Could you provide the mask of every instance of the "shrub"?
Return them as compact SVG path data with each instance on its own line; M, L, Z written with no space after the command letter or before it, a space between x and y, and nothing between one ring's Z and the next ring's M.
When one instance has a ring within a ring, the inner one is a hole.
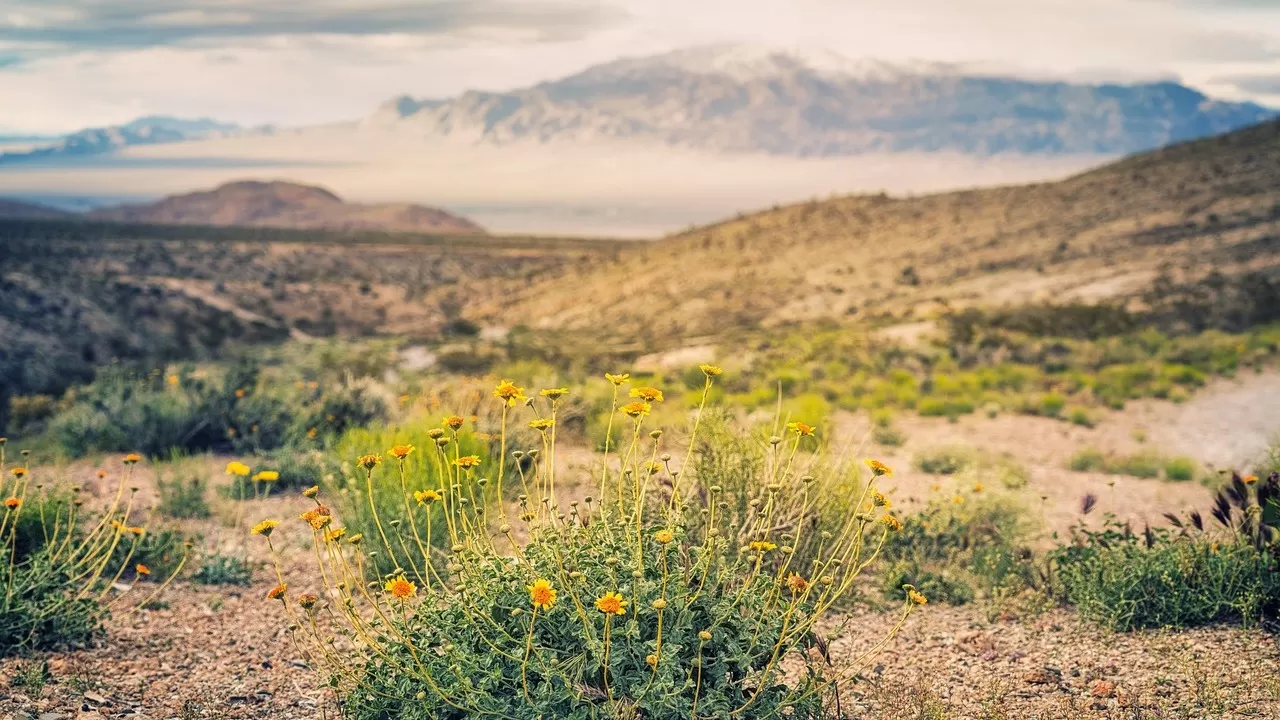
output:
M159 512L172 518L207 518L212 514L207 499L206 468L202 467L202 461L187 459L175 454L166 465L156 465L156 482L160 501L158 507Z
M806 650L826 647L816 624L855 584L861 569L896 526L869 484L854 505L868 501L867 513L845 514L838 526L814 527L813 518L802 513L793 530L827 540L815 566L794 564L794 550L773 527L773 512L795 491L808 496L817 483L800 478L811 428L798 423L776 442L769 440L768 482L748 516L753 538L744 547L728 513L721 513L717 477L667 476L664 434L644 426L657 395L636 387L641 399L625 406L618 422L619 444L606 467L601 498L560 504L554 463L537 461L509 472L502 460L444 464L427 488L447 534L438 545L417 531L430 515L415 507L419 520L401 535L384 532L375 492L365 495L376 531L356 539L347 528L334 528L322 494L305 516L331 584L326 593L291 595L283 584L270 592L293 618L326 611L322 604L334 592L333 614L350 624L360 647L339 656L318 624L297 622L316 659L330 671L347 716L354 719L447 720L495 715L510 717L767 717L820 718L836 675ZM367 586L361 568L371 552L394 553L401 537L417 560ZM513 511L469 500L481 474L493 478L491 494L502 497L505 481L523 489ZM898 626L925 598L909 587ZM516 407L524 393L505 381L495 392ZM530 405L543 418L555 417L555 396ZM256 529L271 544L275 526L265 522ZM706 521L691 527L683 519L704 510ZM515 411L521 425L530 422L529 411ZM431 555L448 562L438 574ZM687 446L679 439L669 447L674 453ZM708 386L719 370L706 368ZM871 463L875 476L888 470Z
M899 447L906 443L907 437L905 433L896 427L876 427L873 431L872 438L878 444L887 447Z
M1139 453L1132 455L1119 457L1107 463L1106 471L1115 474L1122 474L1140 478L1154 478L1159 477L1162 467L1163 461L1158 455L1151 453Z
M1039 580L1030 549L1024 544L1030 530L1022 508L1009 498L982 491L931 500L923 511L904 518L902 532L890 536L882 552L884 566L881 587L887 597L894 597L903 584L913 584L924 592L929 588L939 600L956 605L968 603L980 593L987 597L1021 590L1036 585Z
M960 472L974 463L974 453L970 448L959 446L946 446L939 448L923 451L915 456L915 465L921 471L929 474L940 475L952 475Z
M214 553L205 557L201 565L191 577L195 582L206 585L233 586L242 586L247 587L252 585L253 575L253 568L245 559L220 553Z
M123 575L135 578L150 571L134 558L151 558L145 538L149 529L130 525L129 517L132 500L122 501L138 456L127 456L125 472L121 472L112 504L99 513L89 514L70 492L37 486L32 477L38 470L25 465L10 467L5 462L5 442L0 438L0 551L9 559L0 565L0 584L7 588L0 596L0 656L84 643L100 634L107 607L100 602ZM38 519L39 534L19 530L30 525L30 516Z
M1195 477L1198 465L1193 459L1185 457L1176 457L1165 460L1164 465L1165 478L1170 481L1185 482L1193 480Z
M1275 555L1233 539L1219 541L1207 536L1175 536L1164 529L1149 529L1139 536L1120 523L1110 522L1103 531L1078 532L1075 544L1055 550L1052 557L1062 598L1078 608L1082 615L1112 629L1125 631L1142 628L1187 627L1227 620L1256 624L1264 614L1280 609L1280 566Z
M1099 450L1090 448L1086 448L1078 451L1072 456L1069 462L1069 468L1074 471L1081 472L1099 472L1104 470L1107 465L1107 460L1105 455Z

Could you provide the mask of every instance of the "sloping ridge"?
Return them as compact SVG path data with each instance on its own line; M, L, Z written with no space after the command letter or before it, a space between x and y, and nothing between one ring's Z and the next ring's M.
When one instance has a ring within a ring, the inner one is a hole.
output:
M86 214L90 219L153 224L182 224L338 230L376 230L404 232L482 234L485 230L470 220L439 209L410 204L363 204L346 202L330 191L323 188L282 181L241 181L222 185L212 190L171 196L151 204L122 206L98 210Z
M869 318L926 316L938 307L1103 297L1143 290L1159 272L1199 273L1273 269L1280 261L1280 120L1139 155L1058 182L946 193L912 198L854 196L798 204L738 217L624 252L615 259L570 268L561 275L508 294L499 305L478 309L476 315L508 322L646 338L651 345L668 345L693 335L806 321L854 322Z
M0 219L54 219L71 217L70 213L43 205L4 198L0 198Z

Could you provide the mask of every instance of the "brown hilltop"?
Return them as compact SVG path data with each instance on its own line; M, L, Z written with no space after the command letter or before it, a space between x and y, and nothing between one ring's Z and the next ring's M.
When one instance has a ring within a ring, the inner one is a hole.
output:
M1274 121L1229 134L1138 155L1059 182L945 193L921 197L855 196L798 204L743 216L570 267L475 310L475 315L543 327L593 329L658 345L728 329L815 320L847 322L888 313L901 320L928 315L940 306L1076 300L1093 301L1142 291L1163 269L1198 273L1272 269L1280 258L1280 122Z
M383 204L348 203L327 189L288 182L241 181L225 184L212 190L172 196L151 204L122 206L97 210L86 215L93 219L135 223L266 227L302 229L349 230L371 230L399 232L463 234L482 234L485 230L469 220L439 209L406 203Z

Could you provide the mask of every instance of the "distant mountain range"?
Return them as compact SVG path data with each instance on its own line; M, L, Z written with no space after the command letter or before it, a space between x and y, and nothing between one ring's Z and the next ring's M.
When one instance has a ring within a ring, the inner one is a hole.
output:
M502 145L520 142L581 142L618 139L652 141L669 146L732 153L748 152L801 157L947 151L983 156L1002 154L1125 154L1241 128L1276 116L1276 111L1254 104L1217 101L1174 81L1126 85L1032 80L968 71L958 66L934 63L894 63L850 59L830 52L740 45L712 45L600 64L568 77L509 92L470 91L450 99L393 98L357 124L364 131L395 130L477 144ZM150 116L123 125L85 130L25 152L0 154L0 164L107 153L132 147L250 134L271 134L275 128L248 128L213 120Z
M616 60L563 79L505 93L469 92L448 100L418 100L405 96L390 100L362 123L365 128L404 128L478 143L639 138L670 145L728 152L754 152L798 156L836 156L886 152L951 151L982 155L1005 153L1130 153L1256 124L1276 114L1256 104L1215 101L1194 90L1173 82L1126 85L1049 82L967 73L957 66L854 61L832 53L727 45L694 48L651 57Z
M412 204L353 204L322 188L285 182L240 181L223 185L212 190L172 196L150 204L128 205L99 209L80 216L35 204L0 199L0 218L42 219L83 217L87 219L130 223L265 227L300 229L346 230L371 230L396 232L466 234L484 234L484 229L467 219L438 209Z
M0 164L6 163L102 154L138 145L150 145L226 136L243 131L241 126L209 119L186 119L164 116L147 116L122 125L85 129L24 151L0 153Z

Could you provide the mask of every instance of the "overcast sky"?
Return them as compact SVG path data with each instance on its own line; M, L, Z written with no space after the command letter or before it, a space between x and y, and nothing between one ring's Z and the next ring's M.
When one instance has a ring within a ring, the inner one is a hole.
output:
M54 133L126 121L145 114L205 116L247 124L301 125L358 118L393 95L446 96L468 89L508 89L567 74L620 55L642 55L703 43L746 42L827 48L854 57L948 61L1025 74L1127 81L1174 77L1218 97L1256 100L1280 108L1280 0L0 0L0 132Z

